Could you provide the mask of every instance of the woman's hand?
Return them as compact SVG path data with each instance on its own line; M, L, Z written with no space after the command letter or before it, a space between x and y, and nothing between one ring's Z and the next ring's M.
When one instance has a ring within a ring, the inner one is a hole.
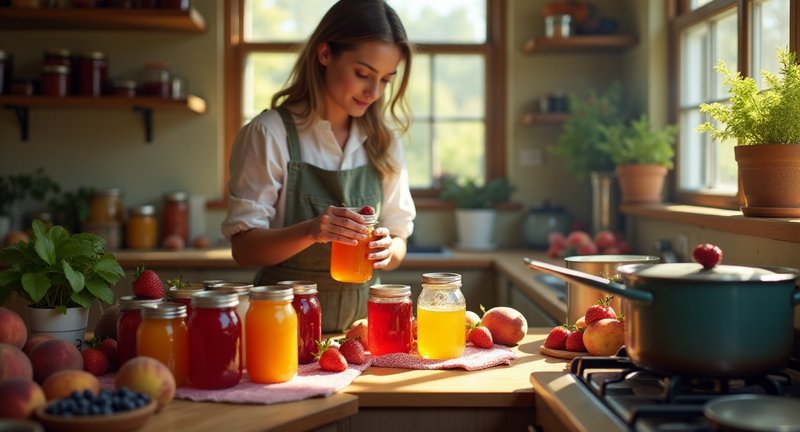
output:
M373 239L369 244L370 252L367 258L373 261L373 268L378 269L387 267L391 261L393 254L392 247L393 241L388 228L382 227L376 227L373 232Z
M329 206L324 213L313 219L310 228L310 234L314 241L320 243L326 243L334 241L349 245L355 246L360 239L362 241L367 239L368 228L364 224L364 218L359 214L347 208L341 207Z

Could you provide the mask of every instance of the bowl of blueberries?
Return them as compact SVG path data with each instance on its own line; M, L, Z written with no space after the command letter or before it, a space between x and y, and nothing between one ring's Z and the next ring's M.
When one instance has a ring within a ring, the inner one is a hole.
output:
M132 391L126 387L115 389L102 389L98 394L88 390L81 392L75 391L68 397L53 401L37 409L35 413L36 418L48 431L59 432L99 432L104 431L125 432L140 429L156 410L157 402L144 393Z

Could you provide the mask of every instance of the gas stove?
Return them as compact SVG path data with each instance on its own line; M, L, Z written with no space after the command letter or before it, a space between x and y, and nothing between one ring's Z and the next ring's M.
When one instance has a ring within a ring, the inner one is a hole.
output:
M800 398L800 361L793 359L784 369L760 376L734 379L703 378L661 374L637 367L623 353L613 357L579 357L570 362L568 373L548 372L535 372L530 376L537 395L536 410L537 423L544 432L569 430L573 431L676 432L684 431L699 432L714 431L713 425L703 414L704 405L715 398L725 395L746 394L779 395L783 397Z

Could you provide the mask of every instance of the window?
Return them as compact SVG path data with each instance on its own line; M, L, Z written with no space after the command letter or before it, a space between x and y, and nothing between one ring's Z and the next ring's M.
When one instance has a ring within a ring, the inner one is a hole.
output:
M505 175L504 124L504 42L499 23L505 7L505 0L389 0L402 19L410 39L417 47L407 96L414 116L410 132L403 138L411 183L415 196L434 196L437 176L448 173L486 179ZM228 0L230 7L228 23L230 31L228 82L226 86L227 141L226 160L236 133L241 126L269 106L272 96L285 82L301 45L335 0Z
M699 134L694 129L709 118L699 110L699 104L713 102L725 103L728 98L728 89L715 67L721 60L732 70L744 71L746 75L754 77L760 88L765 87L760 72L766 70L774 73L778 71L776 56L777 48L790 46L790 2L785 0L693 0L686 4L686 10L678 13L673 21L677 85L677 99L676 116L680 129L676 183L679 200L697 204L725 207L737 207L738 175L733 150L736 142L716 142L706 134ZM738 34L741 28L749 29L746 35Z

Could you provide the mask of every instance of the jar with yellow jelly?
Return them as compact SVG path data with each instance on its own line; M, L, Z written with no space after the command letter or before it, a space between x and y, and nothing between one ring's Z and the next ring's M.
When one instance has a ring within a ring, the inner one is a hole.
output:
M186 306L176 303L164 302L156 304L142 306L140 311L142 320L137 331L137 355L151 357L160 361L170 369L178 387L186 385L188 377L188 331L186 321L187 315Z
M374 240L373 234L375 226L377 223L377 215L363 215L364 219L364 223L368 229L366 240L358 240L357 245L349 245L337 242L332 242L330 272L333 279L340 282L355 283L361 283L369 281L373 275L373 262L367 258L370 252L369 243Z
M151 249L156 247L158 243L158 219L157 221L155 206L151 205L142 205L144 206L135 207L130 210L126 226L126 243L128 248L135 249Z
M417 315L418 349L419 353L423 358L434 359L448 359L460 357L465 348L465 325L466 303L461 288L461 275L454 273L423 273L422 290L417 301Z
M289 286L263 286L250 289L250 308L246 317L246 339L248 358L248 372L251 381L258 383L276 383L289 381L296 375L298 367L298 324L297 315L292 304L293 296L293 288Z

